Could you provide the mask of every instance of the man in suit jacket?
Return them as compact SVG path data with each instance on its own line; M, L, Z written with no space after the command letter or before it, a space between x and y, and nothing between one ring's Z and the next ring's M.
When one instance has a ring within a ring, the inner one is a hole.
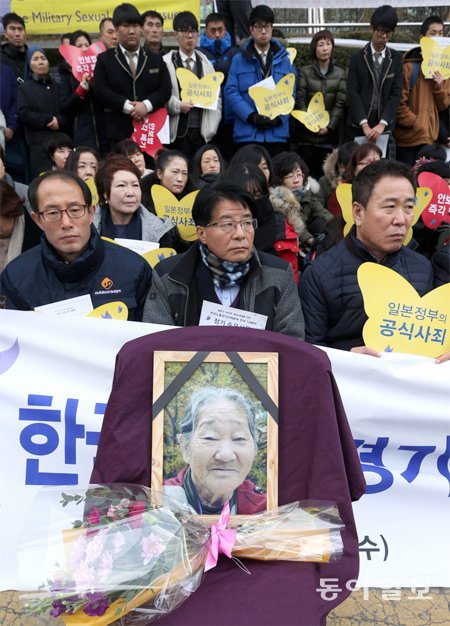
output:
M400 53L390 48L386 44L394 33L397 23L397 15L392 6L384 5L375 10L371 18L371 27L372 35L371 40L363 49L356 52L350 57L347 86L349 109L349 135L351 140L356 136L365 135L369 141L375 142L380 135L386 132L392 132L395 126L396 113L400 100L402 89L402 59ZM394 156L391 151L390 156Z
M111 143L130 137L133 131L132 120L140 121L148 114L166 105L171 95L171 81L165 64L160 56L141 47L140 42L142 31L142 19L138 10L132 4L124 3L115 8L113 15L113 23L117 30L119 45L99 55L95 69L93 83L95 96L105 108L105 122L107 136Z

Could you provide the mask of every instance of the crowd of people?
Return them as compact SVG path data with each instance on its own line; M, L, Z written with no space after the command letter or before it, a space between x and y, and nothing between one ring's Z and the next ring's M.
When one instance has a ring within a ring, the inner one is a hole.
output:
M431 79L422 76L420 46L402 55L387 45L397 26L397 11L387 4L372 12L370 41L350 57L348 68L338 67L333 60L334 34L326 29L313 34L310 45L311 63L298 67L291 61L282 32L276 32L271 7L243 2L236 20L239 44L228 14L210 13L200 36L197 18L188 10L177 14L172 23L178 47L168 51L164 45L164 18L154 9L140 13L133 4L122 3L99 26L99 38L106 50L98 55L93 75L76 79L67 60L51 68L44 48L28 45L24 20L13 12L3 16L5 42L1 47L1 117L3 145L0 149L0 308L27 310L89 293L94 307L117 299L128 305L129 319L182 326L198 324L205 300L267 316L266 328L318 344L377 355L363 343L362 330L366 317L356 275L359 265L369 260L390 267L407 279L421 295L450 280L450 224L444 221L437 229L429 229L419 217L411 242L404 244L413 222L418 174L429 171L443 178L450 192L449 131L450 80L435 71ZM330 123L314 133L289 115L266 116L259 113L248 89L269 77L276 82L293 72L295 109L306 111L313 94L322 92ZM178 199L199 189L192 210L198 240L186 241L172 220L156 216L153 186L162 185ZM202 110L183 98L176 69L189 69L199 79L217 70L225 75L216 107ZM168 110L171 141L151 159L132 139L133 123L164 107ZM176 252L152 269L143 257L108 240L115 238L151 241ZM353 226L344 237L344 220L336 189L341 182L352 184ZM61 42L85 50L93 43L89 33L79 30L61 35ZM444 22L435 14L422 22L420 37L444 36ZM377 144L385 138L384 152Z

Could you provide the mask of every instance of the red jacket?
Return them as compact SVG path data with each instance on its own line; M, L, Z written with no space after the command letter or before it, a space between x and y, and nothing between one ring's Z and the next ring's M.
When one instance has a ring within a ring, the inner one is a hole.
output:
M258 491L255 485L251 481L246 479L237 489L237 514L251 514L263 511L265 511L267 507L267 501L266 494ZM189 468L184 468L177 476L164 481L164 485L177 486L184 486L184 477L188 469Z

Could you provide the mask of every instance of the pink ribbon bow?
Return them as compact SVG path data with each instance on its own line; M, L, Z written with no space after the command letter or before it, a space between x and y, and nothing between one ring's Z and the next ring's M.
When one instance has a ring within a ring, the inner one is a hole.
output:
M227 528L230 516L230 511L229 502L227 501L222 510L218 523L211 526L210 531L209 550L205 566L205 572L217 565L218 556L221 552L230 558L232 557L232 549L236 539L236 530L234 529Z

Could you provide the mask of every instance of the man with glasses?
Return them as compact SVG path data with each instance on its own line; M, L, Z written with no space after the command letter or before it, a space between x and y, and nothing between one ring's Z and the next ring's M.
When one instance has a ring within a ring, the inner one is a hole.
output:
M172 95L168 104L168 108L170 119L170 134L171 148L182 151L187 157L192 157L199 148L212 140L216 133L221 119L222 99L220 94L216 110L201 109L193 106L190 101L182 99L181 88L176 75L177 68L185 68L192 72L200 79L210 73L214 72L214 67L208 59L205 54L196 49L198 38L199 24L194 14L188 11L184 11L177 14L173 21L173 27L178 45L178 49L170 52L163 57L169 71L172 85Z
M267 78L272 77L275 83L289 73L296 73L295 69L291 64L288 53L280 42L272 37L274 14L271 8L262 4L254 8L250 15L250 28L251 36L241 51L234 56L230 69L225 90L225 108L227 116L233 120L233 139L237 149L247 143L262 143L272 157L284 150L289 139L289 115L280 115L272 120L268 117L258 113L254 102L248 92L249 88Z
M113 14L113 23L116 29L119 43L116 47L107 50L98 56L93 79L94 95L103 107L105 112L105 125L107 138L112 144L131 136L133 131L133 121L141 121L150 113L165 106L171 96L171 87L169 75L160 55L151 52L140 46L142 31L142 16L133 4L123 3L115 8Z
M391 133L395 127L397 108L400 101L402 85L402 63L401 54L386 45L394 33L398 19L395 9L388 5L383 5L375 10L371 18L371 41L363 48L352 55L349 62L347 85L349 113L348 123L349 127L349 138L353 139L357 136L365 136L369 141L374 142L384 133ZM391 135L389 143L389 156L395 159L395 149Z
M304 339L303 315L294 280L291 265L275 256L255 250L254 243L257 209L253 198L234 183L223 182L214 187L206 186L201 189L194 202L192 213L197 229L198 241L184 254L161 261L155 268L153 283L146 302L143 321L180 326L198 325L204 301L261 314L267 316L266 329Z
M29 198L32 209L31 217L43 232L40 244L24 253L9 263L1 274L0 283L0 302L5 309L32 310L39 306L62 301L84 295L90 295L93 308L116 301L123 302L128 308L128 320L141 321L144 302L151 284L152 274L151 268L144 258L122 246L102 240L92 224L94 214L91 193L87 184L69 170L54 170L34 179L29 188Z
M421 65L423 60L421 47L416 47L404 54L403 63L403 89L399 108L397 114L398 125L395 134L398 146L397 153L398 159L410 165L414 165L419 150L425 145L431 144L440 139L443 143L448 144L448 110L447 113L447 132L439 138L440 128L440 114L448 109L450 102L450 79L444 79L440 71L434 72L432 79L426 79L421 70ZM420 37L442 37L444 33L444 25L442 19L437 15L432 15L423 22L420 29Z

